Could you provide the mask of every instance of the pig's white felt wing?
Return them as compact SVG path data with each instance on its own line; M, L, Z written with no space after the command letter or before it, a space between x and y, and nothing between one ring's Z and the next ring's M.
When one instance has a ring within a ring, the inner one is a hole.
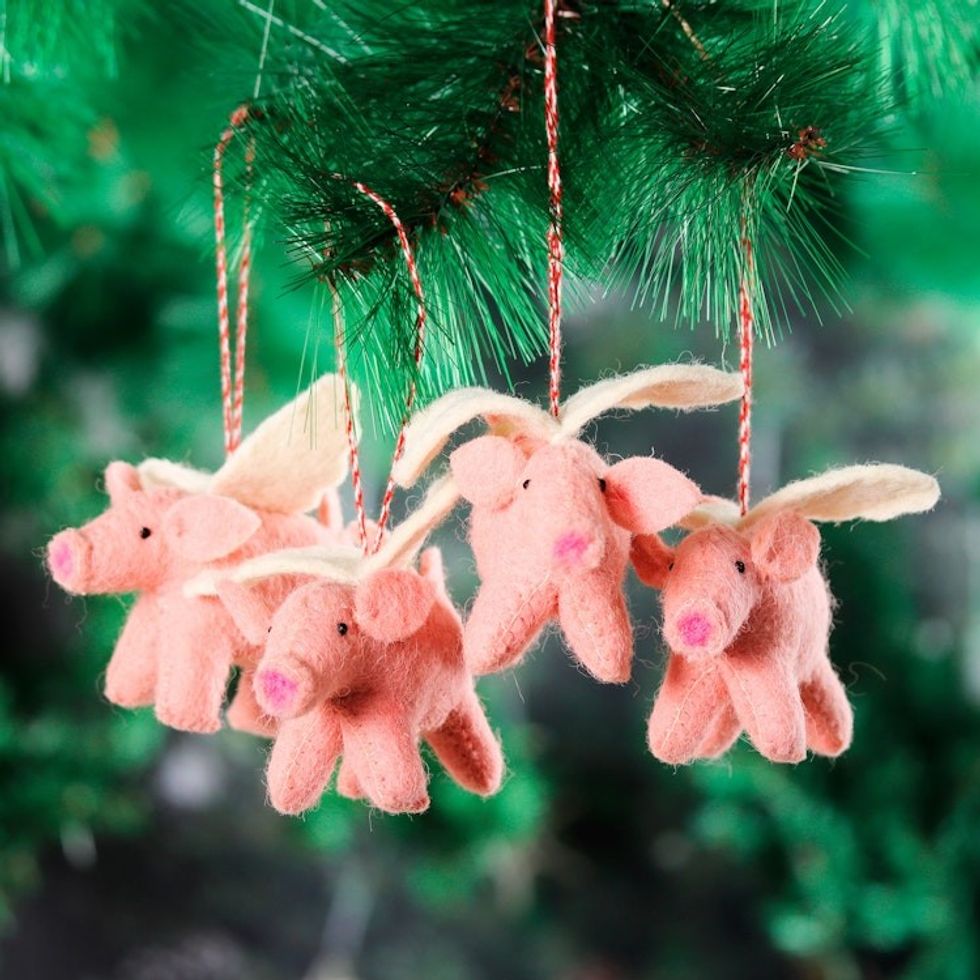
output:
M493 434L504 435L519 433L547 440L555 434L556 425L547 412L526 400L484 388L473 387L453 391L434 401L412 419L406 429L404 449L393 470L396 482L403 487L411 487L426 470L440 452L455 431L474 419L485 418Z
M714 496L705 497L699 505L678 523L679 527L687 531L695 531L708 526L718 524L733 526L739 522L740 514L739 505L734 501L725 498Z
M839 522L852 520L887 521L904 515L931 510L940 498L940 487L935 478L928 474L899 465L878 463L852 466L831 470L818 476L793 482L760 502L741 522L742 527L750 526L767 515L782 509L793 509L812 521Z
M317 506L325 490L339 484L347 473L348 451L343 402L343 383L337 375L327 374L322 376L305 392L265 420L241 444L214 476L211 483L211 492L229 496L252 507L283 513L302 513ZM351 389L352 410L356 415L357 392Z
M419 506L413 511L388 534L377 552L364 560L364 575L381 568L407 565L412 562L430 534L452 511L459 498L459 494L452 477L446 476L432 483Z
M186 596L213 596L218 594L218 584L223 581L248 584L283 575L304 575L327 578L343 583L355 583L360 576L363 559L360 549L348 546L339 545L286 549L267 553L245 561L236 566L204 571L186 582L182 588Z
M560 410L561 431L564 436L574 436L591 421L605 413L617 409L638 410L649 407L656 407L689 410L720 405L740 398L744 389L740 375L704 365L682 364L669 364L640 369L625 375L608 378L581 389L565 401Z
M142 487L146 490L158 488L174 488L191 494L206 493L210 486L212 474L189 467L185 465L161 458L148 458L137 466Z

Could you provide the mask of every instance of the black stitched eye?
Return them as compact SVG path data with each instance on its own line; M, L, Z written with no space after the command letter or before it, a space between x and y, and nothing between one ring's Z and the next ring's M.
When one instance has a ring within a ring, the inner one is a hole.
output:
M672 571L674 568L674 562L670 562L668 566L668 571Z
M735 560L735 566L739 574L744 574L746 570L746 564L741 560Z
M343 622L337 623L337 631L339 635L343 636L347 634L349 628L347 624Z
M526 479L521 486L525 489L527 489L530 483L530 479Z
M273 627L270 625L267 630L267 634L271 634L272 630Z
M604 493L606 492L607 486L606 480L603 478L599 478L598 482L599 484L600 491Z
M145 540L151 536L151 529L147 527L142 527L140 531L140 537Z

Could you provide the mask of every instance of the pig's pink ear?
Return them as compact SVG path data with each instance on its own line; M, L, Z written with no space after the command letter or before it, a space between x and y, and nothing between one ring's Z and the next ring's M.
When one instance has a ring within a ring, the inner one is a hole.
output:
M516 491L518 479L527 461L526 457L509 438L488 435L475 438L456 449L450 456L452 475L461 495L472 504L497 509L509 503Z
M636 535L631 544L630 557L640 581L653 588L664 589L674 556L674 549L668 547L657 534Z
M222 558L244 545L261 526L261 520L254 511L231 498L213 495L196 495L178 500L166 513L163 524L165 539L183 557L191 561L206 562Z
M383 569L374 573L358 586L355 595L355 622L368 636L382 643L394 643L405 639L419 631L428 619L435 597L433 586L415 572L407 570Z
M761 519L751 531L751 551L753 564L762 574L779 581L788 582L797 579L817 563L820 547L820 533L814 524L794 511L781 511Z
M108 464L104 476L105 485L111 501L118 504L125 496L142 489L141 479L136 468L126 462L115 461Z
M604 475L606 503L614 521L635 534L655 534L677 523L697 506L703 497L700 489L684 475L663 461L648 457L633 457L622 461L609 468Z

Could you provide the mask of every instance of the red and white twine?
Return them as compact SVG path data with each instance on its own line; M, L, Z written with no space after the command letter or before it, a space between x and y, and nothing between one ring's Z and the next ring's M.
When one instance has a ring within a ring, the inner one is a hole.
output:
M739 289L740 360L739 367L744 387L740 405L738 439L739 449L738 472L738 502L742 517L748 512L750 501L751 456L752 370L754 334L754 317L750 292L750 284L753 273L751 243L747 238L743 238L745 266Z
M219 346L219 359L225 451L227 456L235 450L241 441L245 372L245 358L248 323L248 298L251 263L251 229L248 214L248 202L246 197L242 246L239 260L236 308L235 367L233 380L228 295L228 272L223 182L222 171L225 152L235 135L248 118L248 106L242 105L233 112L215 147L213 159L214 224L215 232ZM250 178L255 146L250 142L245 155L247 180Z
M561 373L561 331L563 264L564 252L562 233L562 186L558 150L559 128L556 37L556 21L558 0L544 0L544 87L545 121L548 152L548 178L550 223L547 235L548 255L549 359L549 401L551 414L556 417L559 413Z
M358 445L358 434L355 429L350 387L347 366L342 303L336 285L330 280L329 287L331 292L337 372L343 387L343 408L349 460L359 542L366 554L368 549L367 520Z
M404 452L407 425L413 409L417 391L416 381L412 381L406 399L405 407L379 514L376 537L372 547L367 536L367 523L357 438L354 426L346 362L342 314L335 286L331 286L334 298L335 343L337 354L337 369L344 387L344 409L357 522L362 545L365 555L379 549L390 517L395 491L394 467ZM415 347L413 353L415 368L420 367L423 356L427 316L424 293L415 254L404 226L393 206L379 194L360 181L353 181L353 187L379 207L391 223L397 236L417 302Z

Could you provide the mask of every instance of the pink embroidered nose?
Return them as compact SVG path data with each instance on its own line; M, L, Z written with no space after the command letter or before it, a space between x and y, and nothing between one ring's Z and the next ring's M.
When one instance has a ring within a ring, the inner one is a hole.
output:
M268 670L260 673L259 680L263 697L263 706L272 714L280 714L289 710L293 703L298 689L297 683L276 670Z
M678 632L685 645L695 647L704 646L710 638L712 630L711 623L707 617L699 613L694 613L682 617L678 624Z
M579 563L591 543L590 539L586 535L576 532L569 532L560 536L555 542L553 550L554 556L557 560L571 564Z

